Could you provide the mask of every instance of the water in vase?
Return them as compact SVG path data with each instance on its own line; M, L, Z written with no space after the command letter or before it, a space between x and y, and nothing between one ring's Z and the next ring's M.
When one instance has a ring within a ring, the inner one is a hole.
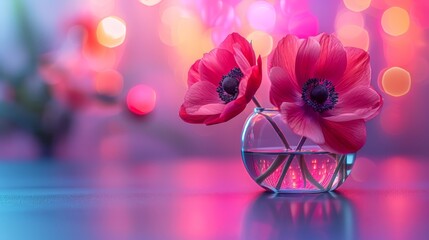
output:
M259 148L257 149L249 149L242 152L243 161L251 177L260 185L275 192L321 192L333 190L342 184L350 173L355 159L355 154L334 154L318 150L304 149L300 151L289 151L273 148Z

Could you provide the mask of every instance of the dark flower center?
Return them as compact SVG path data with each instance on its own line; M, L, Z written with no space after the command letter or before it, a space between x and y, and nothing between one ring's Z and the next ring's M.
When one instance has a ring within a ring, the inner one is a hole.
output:
M322 85L317 85L319 86L314 87L310 94L310 96L311 100L315 101L320 104L323 104L328 98L329 94L327 89L326 86Z
M222 87L225 92L231 95L235 95L237 93L238 89L239 80L235 79L237 78L227 77L225 77L222 81Z
M239 84L242 77L244 76L240 69L236 67L231 70L228 74L223 76L221 81L220 81L216 91L218 92L219 96L220 99L226 103L228 103L236 99L238 95L239 91Z
M307 105L311 106L314 110L318 112L322 112L333 109L338 101L338 94L335 90L334 86L331 81L324 79L318 79L314 78L309 80L302 86L302 98Z

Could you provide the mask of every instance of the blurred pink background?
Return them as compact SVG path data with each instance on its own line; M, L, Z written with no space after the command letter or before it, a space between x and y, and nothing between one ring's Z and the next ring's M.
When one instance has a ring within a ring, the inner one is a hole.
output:
M226 123L214 126L192 125L183 122L177 115L186 89L186 75L191 64L216 45L228 34L235 31L252 41L255 51L261 54L265 67L271 51L285 34L291 33L304 37L324 32L335 33L345 45L363 48L371 53L372 83L385 99L384 108L379 116L368 123L368 140L359 154L363 156L383 156L404 155L427 156L429 152L429 116L425 97L429 89L429 16L429 2L422 0L337 0L328 1L306 0L194 0L92 0L36 1L0 1L0 159L13 160L47 158L78 161L169 160L185 157L213 156L221 158L240 157L240 133L245 120L252 111L251 104L237 117ZM268 95L269 81L264 71L263 85L256 94L263 106L271 107Z

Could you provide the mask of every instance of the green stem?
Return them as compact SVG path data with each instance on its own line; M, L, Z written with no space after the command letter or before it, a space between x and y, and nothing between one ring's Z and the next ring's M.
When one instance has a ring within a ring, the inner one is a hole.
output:
M256 106L256 107L261 108L262 107L258 100L257 100L255 96L254 97L253 95L252 100Z
M338 159L338 164L336 168L328 185L326 189L329 191L331 188L336 178L339 171L343 164L346 154L344 154L344 156L343 154L339 160Z
M265 117L271 125L276 132L277 134L280 138L282 142L286 149L290 150L291 149L289 144L287 140L282 132L278 126L273 119L269 116L265 114L261 113L258 113L261 115ZM252 100L254 103L258 108L262 108L261 105L257 99L253 95Z
M304 168L307 167L303 165L305 165L305 160L303 155L300 155L299 157L299 161L301 173L304 181L304 187L306 187L307 183L307 178L305 176Z
M288 159L287 163L283 167L281 175L276 185L276 189L279 190L286 175L292 161L296 154L291 154ZM296 151L300 151L302 147L306 140L306 137L302 136L300 140L296 149L294 150Z
M286 157L286 156L279 154L277 157L269 167L266 171L256 178L255 181L259 184L261 183L277 169L284 161ZM284 135L273 119L269 116L265 114L259 113L266 118L273 128L277 134L287 150L291 149L289 144ZM256 106L256 107L261 108L263 107L261 105L255 96L254 97L253 95L252 100Z
M283 163L286 158L286 155L280 154L277 157L264 173L263 173L254 180L259 184L261 183L268 177Z
M283 166L281 175L276 185L276 189L279 190L281 186L288 169L289 169L290 165L291 165L292 161L295 156L294 154L290 154L288 159L285 165Z
M301 168L302 167L301 171L302 170L304 174L303 177L305 178L312 184L320 190L325 191L325 190L321 184L315 179L314 178L311 174L307 167L304 160L303 166L302 164Z
M274 130L275 130L277 134L280 138L282 142L286 148L286 149L290 150L291 148L289 144L284 135L280 129L271 117L265 114L261 113L259 114L263 116L264 116L272 126Z

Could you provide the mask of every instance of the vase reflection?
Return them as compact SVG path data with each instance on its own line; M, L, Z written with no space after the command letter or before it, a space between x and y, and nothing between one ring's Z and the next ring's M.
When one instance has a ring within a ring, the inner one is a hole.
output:
M339 194L334 192L320 194L296 194L288 195L264 193L258 196L250 206L246 214L242 231L242 239L357 239L356 232L356 217L354 212L354 208L350 200Z

